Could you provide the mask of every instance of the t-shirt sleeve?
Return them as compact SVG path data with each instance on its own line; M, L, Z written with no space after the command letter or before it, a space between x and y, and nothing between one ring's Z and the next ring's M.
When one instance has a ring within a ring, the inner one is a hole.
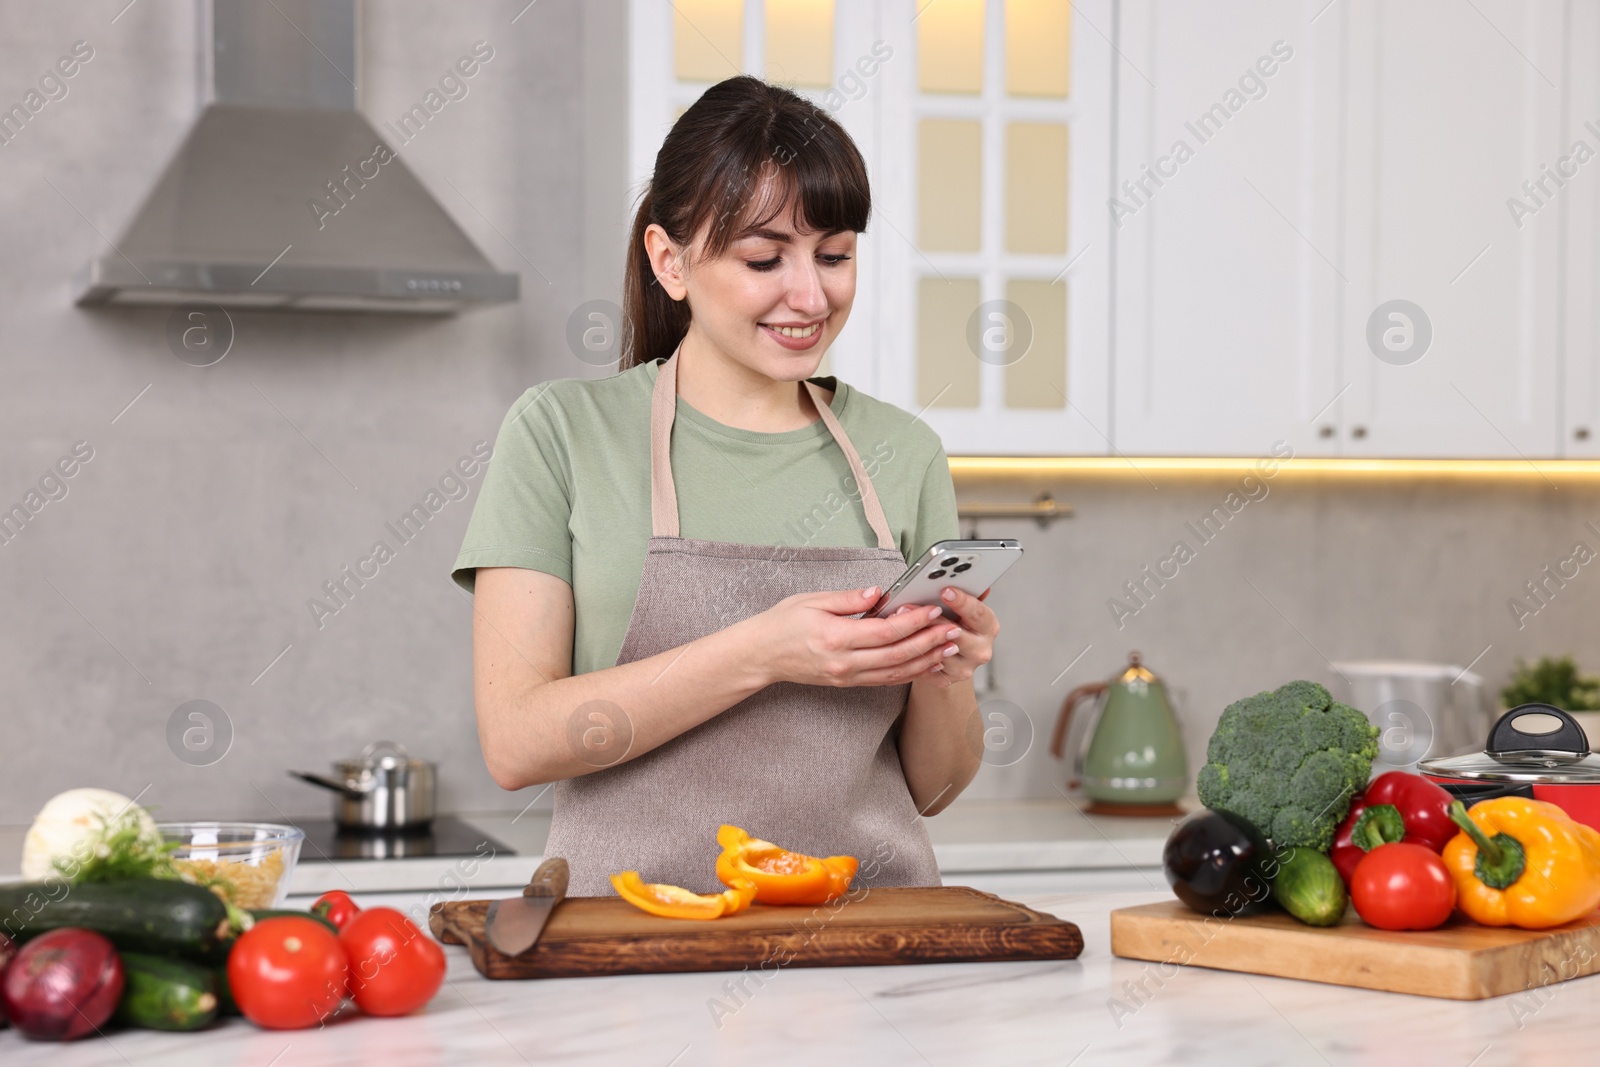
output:
M941 540L957 539L960 535L956 497L947 457L942 445L937 445L934 455L924 473L917 511L917 520L913 529L909 531L910 543L901 546L907 560L913 561L935 543Z
M572 583L571 518L571 466L559 414L549 392L552 382L528 390L508 411L497 436L495 448L451 575L462 588L472 592L476 568L506 566L540 570Z

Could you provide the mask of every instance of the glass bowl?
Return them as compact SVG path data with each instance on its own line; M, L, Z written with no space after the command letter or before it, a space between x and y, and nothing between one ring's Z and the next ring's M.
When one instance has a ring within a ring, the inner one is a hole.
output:
M176 844L169 854L179 868L205 882L218 878L226 882L231 902L249 910L279 907L288 894L290 882L305 836L299 828L275 824L234 822L158 823L158 827L168 845Z

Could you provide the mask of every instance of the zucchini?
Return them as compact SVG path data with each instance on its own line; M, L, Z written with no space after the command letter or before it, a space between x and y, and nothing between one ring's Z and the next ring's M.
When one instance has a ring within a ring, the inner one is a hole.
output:
M119 950L200 959L222 959L233 934L224 902L213 892L183 881L147 878L132 878L118 881L75 885L60 881L0 885L0 930L15 940L26 941L51 930L66 927L82 927L105 935Z
M233 995L227 974L227 969L225 965L210 969L216 984L219 1014L236 1016L243 1015Z
M336 936L339 932L338 928L328 919L324 916L315 912L290 909L253 909L248 911L254 921L259 922L268 918L289 917L311 919L320 923Z
M132 952L121 952L125 981L124 990L114 1014L116 1020L127 1025L149 1029L171 1031L191 1031L209 1024L217 1017L220 1006L215 973L207 968L186 961Z

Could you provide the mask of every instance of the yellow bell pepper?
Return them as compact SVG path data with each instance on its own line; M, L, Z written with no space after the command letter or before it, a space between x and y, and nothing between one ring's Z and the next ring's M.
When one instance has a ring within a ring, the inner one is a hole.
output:
M678 886L655 883L643 883L638 872L630 870L614 874L609 878L620 897L644 911L660 917L705 920L731 915L747 909L756 896L756 884L746 879L737 879L729 889L720 894L700 895Z
M1555 804L1518 797L1503 797L1479 802L1468 811L1459 800L1451 804L1451 817L1463 830L1445 845L1442 856L1457 886L1459 908L1472 920L1485 925L1543 929L1564 924L1600 908L1600 832L1571 818Z
M757 902L777 905L826 903L846 893L858 867L858 859L848 856L814 857L788 851L770 842L752 837L740 828L725 824L719 828L718 841L724 848L716 863L716 874L724 884L732 886L740 878L755 883Z

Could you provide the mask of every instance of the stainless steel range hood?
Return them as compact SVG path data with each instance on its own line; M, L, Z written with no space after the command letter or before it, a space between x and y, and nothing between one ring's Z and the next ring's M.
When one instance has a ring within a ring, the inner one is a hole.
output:
M173 304L208 302L235 307L447 313L472 305L517 300L519 276L498 271L406 167L399 139L381 135L356 109L356 0L200 0L209 17L202 74L208 102L114 249L90 261L78 304ZM448 111L434 116L419 106L401 136L414 136Z

